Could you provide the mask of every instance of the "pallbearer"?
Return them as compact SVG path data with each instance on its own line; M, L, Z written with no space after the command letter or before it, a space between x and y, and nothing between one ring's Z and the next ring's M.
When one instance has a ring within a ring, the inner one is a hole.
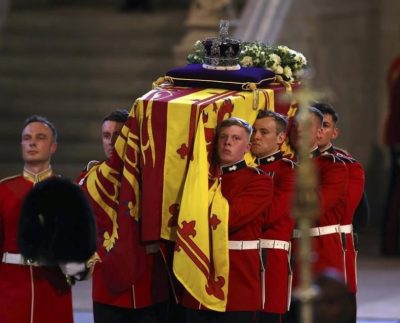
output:
M271 209L266 212L263 227L263 232L261 238L261 245L265 270L265 283L263 291L263 303L261 315L261 322L281 322L283 314L287 311L290 303L291 291L290 244L291 237L294 226L294 220L290 214L295 186L295 165L293 161L282 157L280 146L285 141L287 123L286 119L279 114L271 111L260 111L253 126L253 133L251 139L251 151L259 168L272 177L274 185L274 191Z
M345 163L340 159L331 153L322 154L318 148L318 139L321 135L322 128L323 116L316 108L309 108L309 115L311 123L310 131L310 152L309 156L314 160L318 178L318 192L320 204L320 211L318 217L309 233L312 238L313 255L312 256L314 276L322 272L328 268L333 268L337 270L345 277L345 273L344 254L342 246L342 240L340 226L345 214L348 183L348 172ZM297 240L300 236L300 232L294 229L293 238L293 243L297 246ZM304 136L304 129L298 126L297 133L298 136ZM296 266L294 275L295 281L298 271Z
M272 179L256 168L248 167L244 159L244 154L250 150L250 136L253 128L244 120L232 117L225 120L217 127L217 133L216 150L218 162L218 172L217 177L210 180L210 186L219 182L223 198L227 200L229 206L227 223L219 223L216 218L210 225L227 225L228 230L229 266L228 280L218 279L217 284L229 285L227 295L220 293L218 297L226 298L227 303L225 311L211 311L198 301L186 290L183 300L183 306L187 308L187 316L188 322L205 322L209 323L226 322L253 323L261 306L261 281L260 272L262 268L259 239L265 211L271 203L273 188ZM186 246L179 242L179 253L184 252ZM181 240L185 239L184 232L179 233ZM193 274L191 279L197 279Z

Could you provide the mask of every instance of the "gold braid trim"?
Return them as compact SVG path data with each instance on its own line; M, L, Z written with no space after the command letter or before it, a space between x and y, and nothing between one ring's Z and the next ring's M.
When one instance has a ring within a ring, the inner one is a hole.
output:
M293 158L295 154L293 149L292 148L289 144L289 138L287 137L281 146L281 150L283 153L283 155ZM292 88L291 83L287 82L288 81L283 80L282 76L278 75L276 77L276 81L285 87L286 92L287 96L292 94ZM287 117L289 118L294 117L297 110L297 103L295 100L291 99L289 108L287 113Z
M285 87L286 91L287 94L292 93L292 88L291 84L283 79L282 76L278 75L276 75L276 81Z
M157 80L152 83L152 89L158 88L161 84L166 83L170 83L167 85L173 85L174 83L173 78L168 76L162 76L164 77L159 77Z
M97 252L95 252L89 259L86 263L86 267L88 270L84 277L82 278L83 280L87 279L92 276L94 269L95 265L97 262L101 262L101 259Z
M70 286L74 285L76 281L80 281L89 279L92 275L94 270L95 265L97 262L101 262L101 258L99 256L97 252L95 252L89 259L85 264L85 271L74 276L66 275L65 276L67 282Z
M251 90L253 93L253 110L258 110L259 96L259 91L257 87L257 84L252 82L248 82L242 85L242 89L247 91Z

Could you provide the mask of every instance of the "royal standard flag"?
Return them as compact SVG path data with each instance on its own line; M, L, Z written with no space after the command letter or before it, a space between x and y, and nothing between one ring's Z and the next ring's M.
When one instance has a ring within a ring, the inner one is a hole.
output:
M229 207L227 201L223 197L220 191L220 186L217 180L209 191L208 184L208 161L203 119L203 114L199 119L194 143L192 160L190 161L183 192L178 220L173 269L176 276L189 293L207 308L218 311L224 311L227 303L228 280L229 270L228 241L228 221Z
M191 156L198 123L199 114L202 112L208 159L211 159L212 145L216 125L224 119L231 117L239 117L252 124L256 118L258 110L274 109L274 92L269 89L262 89L257 96L257 106L254 106L254 93L247 91L239 91L220 89L195 89L172 87L157 90L158 96L148 102L144 101L143 106L152 106L154 111L152 115L153 119L161 120L161 115L165 117L164 123L153 127L154 138L161 135L165 142L161 147L165 147L163 158L158 152L158 161L162 167L164 173L160 174L161 168L151 169L149 176L158 171L159 176L154 176L148 200L145 195L142 200L143 212L143 223L145 227L154 230L159 227L160 231L152 235L153 240L158 235L165 239L175 240L177 220L186 176ZM161 228L154 222L147 224L152 215L161 219ZM144 165L143 170L148 169L148 165ZM144 229L145 233L151 232ZM142 193L146 195L146 190ZM150 236L146 234L146 239Z

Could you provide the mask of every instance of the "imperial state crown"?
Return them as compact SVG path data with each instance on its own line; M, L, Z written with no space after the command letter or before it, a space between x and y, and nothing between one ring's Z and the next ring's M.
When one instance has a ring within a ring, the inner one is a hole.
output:
M229 21L225 20L220 21L219 37L207 38L202 41L203 47L204 45L205 57L203 67L207 69L228 70L236 70L240 69L239 61L239 57L241 49L241 44L240 40L229 38L228 29L229 31Z

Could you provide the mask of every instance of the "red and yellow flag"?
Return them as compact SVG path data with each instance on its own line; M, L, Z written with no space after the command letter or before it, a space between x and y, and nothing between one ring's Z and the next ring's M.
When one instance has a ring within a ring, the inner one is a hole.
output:
M167 92L186 91L185 95L175 96L169 100L166 108L165 155L163 169L163 175L158 178L163 181L161 190L162 194L161 238L175 241L175 233L184 184L198 124L199 114L203 114L204 131L205 135L207 156L210 161L213 140L216 125L224 119L234 116L244 119L253 124L259 110L273 109L274 103L273 91L268 89L259 90L257 106L254 108L254 92L237 91L220 89L201 89L189 91L189 89L176 88L160 89L160 93ZM159 99L153 103L154 108L162 103ZM161 127L157 129L158 133Z
M114 154L111 159L92 169L86 180L86 188L96 207L96 214L103 214L102 219L108 219L108 228L104 232L102 246L107 254L110 264L109 268L125 268L125 281L121 286L136 279L141 271L141 260L144 253L143 242L157 240L161 237L165 239L175 240L179 214L184 190L193 185L186 177L191 163L191 156L195 157L193 144L198 129L202 129L198 135L203 134L205 140L200 145L202 152L201 158L210 161L215 126L222 120L232 116L243 118L252 124L259 110L274 109L274 91L270 89L259 90L255 101L255 93L220 89L201 89L169 87L155 89L142 96L135 103L116 143ZM227 277L223 268L227 262L222 258L217 260L210 256L209 261L215 265L209 270L213 277ZM206 190L207 203L187 204L189 209L186 214L195 215L199 204L208 206L208 185ZM223 305L219 302L207 306L223 310ZM218 244L209 244L206 252L210 253ZM127 262L122 265L117 264L121 256ZM205 212L207 221L204 225L209 230L208 212ZM221 198L215 198L213 206L217 205ZM221 193L216 188L215 196ZM212 268L217 268L215 273L211 273ZM227 290L222 290L225 298ZM204 126L199 127L200 119Z
M199 119L193 149L193 159L190 161L182 197L179 215L173 267L175 275L188 291L201 303L211 310L224 311L226 307L227 297L229 267L228 246L228 221L229 207L227 201L222 195L217 181L209 191L208 186L208 161L203 119L202 115Z

